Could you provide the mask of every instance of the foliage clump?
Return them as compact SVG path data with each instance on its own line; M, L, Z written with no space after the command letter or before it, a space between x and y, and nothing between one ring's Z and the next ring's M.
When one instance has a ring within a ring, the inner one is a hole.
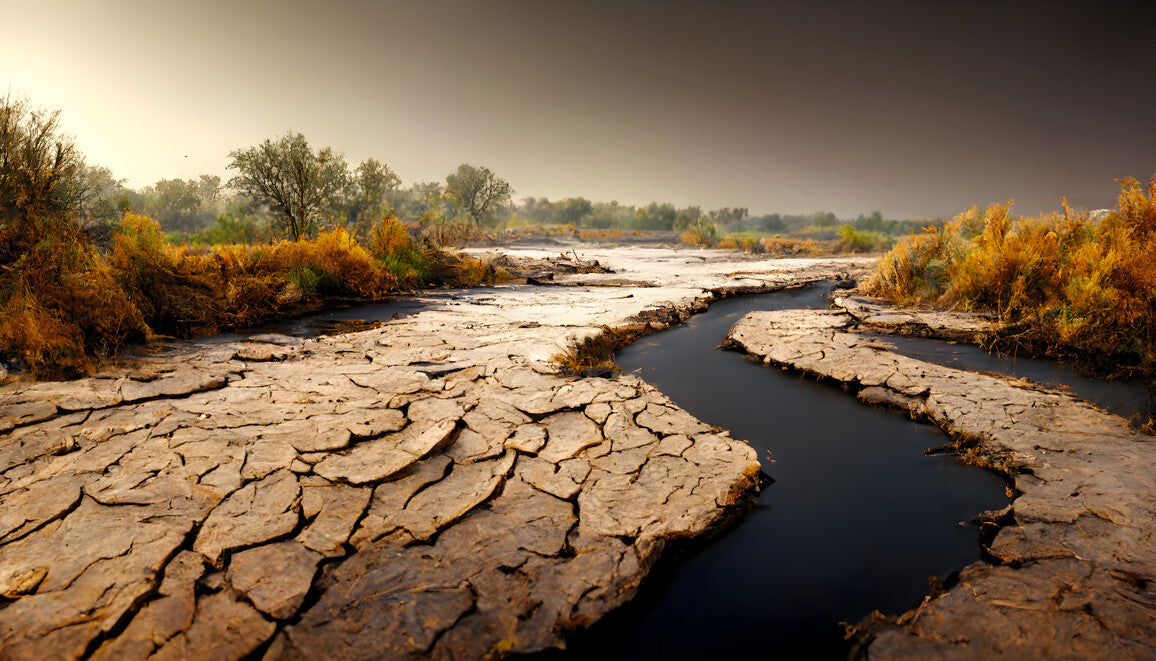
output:
M763 254L778 257L817 256L831 252L816 243L813 239L783 238L779 236L763 236L756 232L748 232L719 236L717 228L714 224L700 224L687 229L680 237L681 243L694 247L702 247L735 250L753 254Z
M59 130L58 113L32 109L27 102L9 97L0 99L0 360L16 361L48 377L72 373L89 368L91 356L106 355L127 341L143 338L147 329L142 317L118 286L112 267L95 252L89 234L93 217L91 201L91 172L69 138Z
M894 241L880 233L864 230L857 230L852 224L845 224L839 228L838 233L840 240L838 251L849 253L862 253L877 252L888 249Z
M599 376L609 376L622 370L614 360L615 351L625 344L623 334L609 327L604 327L600 333L574 341L567 350L556 354L551 359L558 367L560 372L565 375L582 377Z
M126 212L113 229L108 247L102 251L93 244L84 228L83 200L66 191L78 167L64 167L72 157L69 144L54 133L56 124L4 101L0 127L0 193L0 361L18 364L37 377L60 378L86 373L130 344L160 334L190 338L223 329L247 326L337 299L379 299L400 288L421 285L430 270L431 256L413 244L405 227L389 215L371 227L367 250L342 226L320 231L314 239L255 245L226 245L198 249L168 243L158 223L146 216ZM51 170L34 176L24 170L47 167Z
M1117 208L1094 216L1069 209L1065 199L1063 212L1036 217L1014 218L1008 203L969 209L941 228L930 227L899 242L883 259L867 286L870 292L906 304L933 305L955 309L993 312L1015 332L1016 340L1059 355L1082 356L1106 365L1124 364L1150 372L1156 367L1156 177L1146 185L1132 178L1122 179Z
M715 247L718 241L717 230L715 224L699 224L687 229L680 237L681 242L687 245L695 247Z

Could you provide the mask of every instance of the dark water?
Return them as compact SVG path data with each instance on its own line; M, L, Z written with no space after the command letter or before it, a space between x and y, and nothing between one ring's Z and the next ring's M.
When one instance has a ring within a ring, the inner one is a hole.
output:
M385 322L415 314L429 307L428 303L416 299L398 298L387 302L326 310L322 312L273 321L258 327L240 330L236 332L216 335L198 341L202 343L215 344L243 341L250 339L275 340L277 335L298 338L306 338L367 329L377 322Z
M842 390L757 364L739 354L715 349L731 325L749 311L825 306L819 286L799 291L720 301L682 326L646 338L618 353L618 363L654 385L699 419L728 428L755 448L774 483L763 490L757 507L721 536L679 562L675 571L649 579L638 599L572 641L564 658L683 659L846 658L849 647L842 640L841 620L856 622L876 608L894 615L918 605L927 591L929 575L944 577L981 557L976 528L965 522L984 510L1007 504L1003 480L990 472L959 465L950 456L922 454L948 440L938 429L895 413L866 407Z
M991 354L977 346L968 344L954 344L930 339L892 335L886 335L879 338L894 345L897 353L921 360L959 369L993 372L1020 378L1027 378L1045 386L1064 390L1124 419L1142 421L1152 417L1156 410L1156 402L1143 384L1135 381L1107 381L1083 376L1073 368L1050 360Z

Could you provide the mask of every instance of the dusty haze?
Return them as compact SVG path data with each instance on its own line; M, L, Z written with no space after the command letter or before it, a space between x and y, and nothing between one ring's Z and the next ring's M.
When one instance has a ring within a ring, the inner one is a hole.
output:
M63 109L65 123L89 158L139 187L164 178L226 173L227 152L291 130L302 131L315 146L334 146L353 163L371 155L390 164L406 182L441 179L463 161L489 166L512 183L518 196L583 197L605 201L747 206L755 213L830 210L844 217L879 210L891 218L954 214L968 205L1015 198L1021 214L1056 208L1061 194L1085 208L1109 206L1119 189L1112 178L1156 173L1156 87L1150 83L1156 56L1153 3L952 2L808 3L803 7L751 3L607 2L237 3L77 2L0 0L0 83L38 105Z

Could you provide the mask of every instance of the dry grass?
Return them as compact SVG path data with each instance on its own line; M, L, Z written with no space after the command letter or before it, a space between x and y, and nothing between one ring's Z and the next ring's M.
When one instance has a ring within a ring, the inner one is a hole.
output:
M460 253L443 252L438 253L432 260L428 280L430 284L458 288L462 287L491 286L498 283L510 281L514 279L505 269L495 266L490 262Z
M993 205L984 210L972 207L939 230L931 227L898 243L883 259L867 286L870 292L907 304L934 305L954 309L991 311L1019 331L1016 339L1054 354L1090 358L1103 366L1120 363L1152 373L1156 365L1153 355L1156 342L1156 180L1144 185L1134 179L1123 179L1117 208L1097 218L1065 208L1064 212L1038 217L1012 218L1009 204Z
M761 252L759 244L753 238L747 237L741 237L727 236L717 242L715 248L737 250L748 253L756 253Z
M612 228L610 229L591 229L581 230L578 234L579 238L584 240L617 238L625 236L622 229Z
M680 240L683 244L694 247L715 247L718 241L716 227L712 224L706 225L699 225L689 228L680 236Z
M622 371L614 360L614 353L658 328L647 323L635 323L616 327L604 326L598 334L573 342L567 350L553 355L551 360L563 375L584 377L595 376L609 376Z
M448 222L424 221L419 225L418 232L423 243L439 247L454 246L461 247L476 242L481 241L490 236L470 223L462 221Z
M599 334L575 341L567 350L554 355L551 359L558 366L561 373L570 376L586 377L593 376L610 376L622 370L614 360L614 352L623 345L624 339L617 330L605 326Z
M761 254L777 257L795 257L818 256L831 252L821 247L809 238L804 240L787 238L734 235L727 235L721 238L717 238L714 225L704 225L690 228L679 237L682 243L690 246L737 250L748 253Z
M368 251L342 227L324 231L314 240L258 245L230 245L198 250L167 244L157 224L149 218L128 213L114 233L111 250L104 256L93 249L79 232L48 234L37 243L25 238L24 243L37 246L0 265L5 277L0 283L0 360L17 363L38 378L57 378L85 374L119 352L123 346L158 334L189 338L227 329L249 326L335 300L379 300L400 288L422 285L438 252L425 253L412 244L404 227L393 218L385 218L372 228ZM41 235L68 223L42 222L30 217L23 226ZM478 266L454 264L450 269L464 280L477 277Z
M777 236L773 237L764 237L759 240L759 253L777 257L807 257L824 255L831 252L822 248L812 238L804 239L781 238Z

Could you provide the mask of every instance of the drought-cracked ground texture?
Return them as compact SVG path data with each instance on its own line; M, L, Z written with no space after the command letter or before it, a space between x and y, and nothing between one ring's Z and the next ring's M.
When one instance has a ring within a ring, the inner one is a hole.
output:
M746 260L716 252L631 249L590 254L619 273L558 276L558 287L518 286L439 296L427 311L366 332L316 339L183 346L74 382L7 385L0 395L0 658L239 658L255 653L270 657L477 657L534 651L561 644L567 631L589 624L631 597L669 539L699 535L718 523L757 481L759 465L749 446L703 424L635 377L567 379L557 375L547 359L573 341L659 308L683 318L717 290L766 290L861 269L863 260Z
M726 343L768 363L843 383L866 402L901 408L946 430L967 460L1002 471L1013 482L1017 497L1005 511L987 513L990 561L964 567L956 584L893 621L879 617L859 625L869 658L1047 658L1156 659L1156 492L1151 485L1156 469L1156 438L1131 431L1125 422L1067 394L1040 389L1029 382L949 368L891 353L885 341L856 334L857 319L839 311L753 312L733 326ZM980 334L992 330L987 322L976 316L897 312L877 315L881 325L910 324L924 333L958 336L970 327ZM851 299L849 307L857 312L867 307Z

